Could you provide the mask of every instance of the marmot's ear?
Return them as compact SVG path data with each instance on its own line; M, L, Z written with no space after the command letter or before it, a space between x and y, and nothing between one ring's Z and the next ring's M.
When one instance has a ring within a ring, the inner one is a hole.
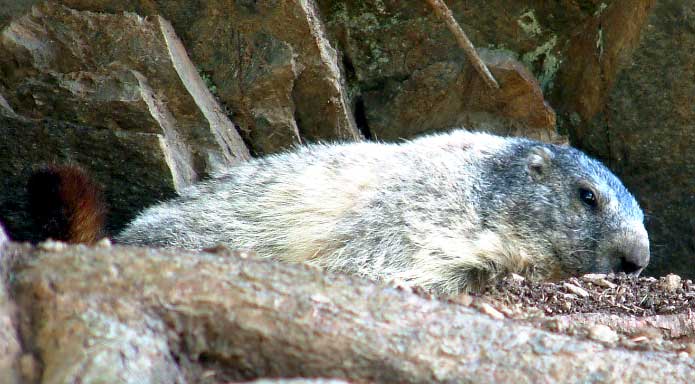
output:
M543 146L536 146L531 149L527 157L527 167L531 176L535 179L537 179L547 172L551 165L554 155L549 149Z

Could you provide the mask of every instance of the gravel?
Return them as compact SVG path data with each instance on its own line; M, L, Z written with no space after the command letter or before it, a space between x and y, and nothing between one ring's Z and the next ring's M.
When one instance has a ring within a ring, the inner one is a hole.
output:
M597 312L609 314L645 316L685 313L695 308L695 284L690 280L681 280L676 274L661 278L645 277L637 278L623 274L613 275L601 275L593 274L556 283L540 283L514 277L505 278L495 285L488 287L481 296L489 297L508 307L528 312L540 310L546 315L556 315L580 313L593 313Z

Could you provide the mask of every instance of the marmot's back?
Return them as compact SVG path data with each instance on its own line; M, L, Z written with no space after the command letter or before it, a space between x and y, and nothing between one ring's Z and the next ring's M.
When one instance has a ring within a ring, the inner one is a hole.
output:
M117 242L200 249L222 243L234 248L253 248L259 255L287 261L304 261L330 269L352 272L379 279L397 279L443 292L455 292L477 286L502 273L515 272L550 278L590 272L626 271L635 273L646 266L650 254L640 208L618 179L605 167L572 148L543 144L528 140L472 133L461 130L452 133L428 136L400 144L359 143L307 146L295 151L263 158L232 168L184 192L181 197L145 210L116 238Z

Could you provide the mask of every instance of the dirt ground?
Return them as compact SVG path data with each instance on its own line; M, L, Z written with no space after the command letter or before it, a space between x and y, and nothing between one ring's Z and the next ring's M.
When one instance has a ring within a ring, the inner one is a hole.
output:
M512 274L480 294L459 296L456 300L477 308L493 317L514 319L557 332L586 337L610 345L633 349L674 351L682 358L695 358L695 284L690 280L682 280L677 274L659 278L647 277L635 278L624 274L612 275L591 274L558 282L533 282Z

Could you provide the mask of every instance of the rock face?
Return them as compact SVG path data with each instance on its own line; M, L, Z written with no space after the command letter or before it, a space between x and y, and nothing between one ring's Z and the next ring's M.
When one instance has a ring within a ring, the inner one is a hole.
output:
M690 278L695 277L695 221L692 214L695 210L695 115L695 57L691 54L695 48L695 6L694 2L665 0L657 2L627 67L616 77L614 86L608 89L604 107L594 115L577 112L574 126L570 125L569 131L575 142L604 160L619 174L640 200L647 214L647 228L651 237L653 258L648 273L661 275L673 271Z
M253 150L258 153L269 153L306 140L337 139L358 140L361 136L353 119L337 60L337 54L326 38L323 26L310 1L251 2L235 2L209 1L192 16L197 22L182 35L188 39L191 53L216 86L221 100L232 108L233 117L246 133ZM192 5L183 3L176 10L174 6L161 8L175 24L184 25L190 17ZM208 44L216 39L220 44Z
M33 8L32 13L14 21L2 33L2 56L3 86L15 92L4 92L8 111L30 119L47 118L78 123L97 129L161 135L175 186L180 187L195 181L198 175L235 161L248 159L229 119L221 119L220 107L207 105L198 94L202 81L193 68L170 25L160 18L144 19L134 14L114 15L79 12L61 6L48 4Z
M364 122L375 137L394 138L405 132L412 134L462 123L500 133L521 133L532 137L549 128L554 131L554 123L543 112L543 104L523 96L530 94L520 89L516 96L526 100L524 113L506 103L504 108L491 102L490 91L480 91L475 83L479 80L470 68L448 31L433 15L426 2L414 4L375 0L371 1L319 1L327 20L328 29L341 49L351 92L364 103ZM629 56L631 47L627 42L635 41L653 0L623 2L610 1L570 2L529 2L487 1L483 3L451 2L452 11L474 44L499 54L506 54L523 62L536 76L551 105L559 105L591 92L607 77L614 77L620 68L618 57ZM602 58L600 63L595 58L597 40ZM581 92L573 91L585 84Z
M302 0L285 1L232 2L216 0L199 3L135 1L131 2L69 0L62 3L80 10L115 12L132 11L145 15L161 15L171 21L185 42L190 54L229 113L253 151L260 154L274 152L306 140L314 141L331 139L356 140L361 138L353 118L339 65L337 53L326 37L323 24L312 1Z
M0 144L1 161L0 215L4 216L12 237L24 239L32 224L24 215L23 183L32 167L49 163L76 163L85 166L106 188L112 213L111 222L114 227L128 220L142 207L168 197L216 169L249 158L249 153L232 124L210 93L195 69L169 23L158 17L146 19L134 14L115 15L80 12L61 6L47 3L7 25L0 35L0 134L4 137Z
M468 62L453 37L426 2L408 3L373 1L348 1L342 2L318 1L327 20L327 27L341 52L349 89L354 101L357 120L371 137L390 140L459 125L505 134L518 133L538 138L554 138L554 112L545 105L538 85L531 86L519 79L534 78L516 61L521 57L510 50L498 48L495 43L505 46L518 40L518 26L512 22L510 27L490 35L480 32L496 11L486 5L477 5L472 9L462 9L460 5L452 4L452 9L473 42L480 47L492 47L482 55L502 87L502 94L488 89ZM510 99L511 95L524 105L522 114ZM518 6L518 16L527 5ZM528 47L533 44L527 39Z

